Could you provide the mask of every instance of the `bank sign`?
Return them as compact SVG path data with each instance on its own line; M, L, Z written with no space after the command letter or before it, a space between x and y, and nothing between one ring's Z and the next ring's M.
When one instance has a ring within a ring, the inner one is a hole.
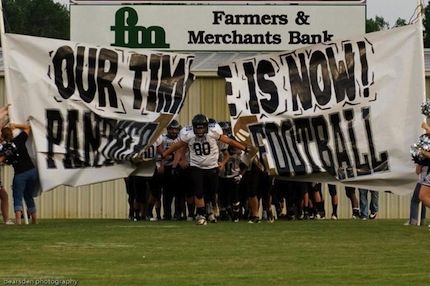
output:
M104 45L142 49L181 51L278 51L296 49L303 46L344 38L365 33L365 5L361 3L344 5L338 4L330 4L294 5L278 3L269 5L255 2L248 4L215 4L211 3L198 5L163 4L139 5L71 5L71 40Z

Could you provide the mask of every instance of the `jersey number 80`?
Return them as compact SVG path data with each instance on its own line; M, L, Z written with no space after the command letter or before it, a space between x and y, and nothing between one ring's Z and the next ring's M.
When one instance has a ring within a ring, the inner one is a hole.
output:
M210 154L210 144L207 142L197 142L193 144L193 148L196 155L200 156L205 155L205 156Z

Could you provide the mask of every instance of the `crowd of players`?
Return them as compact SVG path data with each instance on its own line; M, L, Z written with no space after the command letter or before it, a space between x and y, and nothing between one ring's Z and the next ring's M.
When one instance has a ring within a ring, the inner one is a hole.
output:
M155 221L160 220L185 220L194 221L198 225L205 225L209 222L246 220L250 223L259 223L263 218L271 223L277 219L322 219L326 217L320 183L313 183L278 180L268 175L255 160L250 160L250 149L234 139L229 121L217 122L200 113L193 117L191 126L182 127L175 119L168 125L166 134L161 135L156 142L134 159L138 169L126 179L126 187L129 199L129 219L134 221L145 220ZM352 218L359 218L360 213L354 188L347 188L346 193L351 202ZM332 201L331 219L337 219L337 194L335 185L328 185Z

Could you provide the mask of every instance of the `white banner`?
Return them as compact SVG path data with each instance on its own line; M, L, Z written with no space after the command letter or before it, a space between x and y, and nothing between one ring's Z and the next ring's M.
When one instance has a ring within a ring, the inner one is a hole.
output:
M347 40L317 45L289 52L264 55L235 61L219 67L218 73L226 79L228 101L235 136L241 141L256 146L259 151L259 157L271 174L303 180L342 182L348 185L372 189L405 193L411 192L417 180L409 149L421 133L419 126L423 118L419 108L424 99L424 65L422 43L418 23L400 28L353 37Z
M76 186L126 177L136 168L129 161L141 152L158 137L162 130L181 109L188 88L194 79L190 72L193 56L170 53L150 52L135 52L129 49L95 46L74 42L9 34L5 34L3 46L5 64L7 92L12 120L20 123L30 120L34 142L38 172L43 191L62 185Z

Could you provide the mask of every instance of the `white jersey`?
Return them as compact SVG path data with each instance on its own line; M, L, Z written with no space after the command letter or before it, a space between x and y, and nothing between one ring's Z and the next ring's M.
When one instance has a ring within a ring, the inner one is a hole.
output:
M227 178L233 178L239 175L240 175L241 171L240 167L241 161L241 154L233 154L229 156L229 158L224 166L224 170L223 171L219 173L220 177Z
M195 135L193 131L193 127L189 126L182 129L180 133L180 140L188 144L189 153L190 159L190 166L194 166L203 169L212 169L218 167L218 162L219 154L218 141L222 133L221 127L217 124L209 124L208 129L208 133L200 138Z
M161 137L159 137L153 144L149 146L139 153L138 157L143 161L139 162L137 166L138 166L135 170L131 175L135 176L148 177L152 177L154 174L157 158L157 148L161 143Z
M163 134L161 137L161 144L163 148L163 150L167 150L171 145L177 141L176 139L169 138L167 134ZM172 166L172 165L174 158L174 153L164 159L164 166Z

